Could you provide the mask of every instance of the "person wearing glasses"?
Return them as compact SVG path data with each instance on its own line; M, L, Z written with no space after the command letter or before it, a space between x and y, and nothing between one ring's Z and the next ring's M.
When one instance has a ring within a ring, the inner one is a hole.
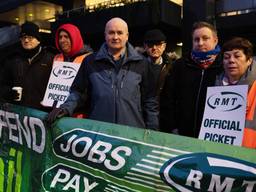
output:
M172 66L172 61L165 51L166 49L166 37L161 30L157 29L153 29L146 32L144 36L144 44L145 54L150 64L152 71L154 75L154 81L156 84L156 90L157 96L159 103L159 130L164 132L168 132L168 117L169 119L168 110L169 112L167 103L170 91L169 90L165 80L169 76Z
M39 103L43 98L47 84L49 76L51 71L54 54L50 52L47 48L42 47L41 42L41 37L39 31L39 26L31 22L26 22L21 25L20 40L20 45L10 58L7 58L1 70L0 79L0 100L3 102L13 103L42 110L47 110Z

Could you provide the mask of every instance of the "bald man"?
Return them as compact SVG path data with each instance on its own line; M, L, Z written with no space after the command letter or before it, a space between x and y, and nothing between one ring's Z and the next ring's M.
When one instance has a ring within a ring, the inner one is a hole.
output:
M148 62L143 56L139 55L128 41L129 33L127 23L120 18L113 18L108 21L105 27L105 41L98 52L88 56L82 64L71 88L70 95L67 100L59 109L55 109L49 114L48 119L51 122L64 115L72 115L73 111L77 107L83 102L82 95L86 92L90 105L90 109L89 118L95 120L143 128L158 129L158 104L156 98L156 93L153 80L151 71L150 71Z

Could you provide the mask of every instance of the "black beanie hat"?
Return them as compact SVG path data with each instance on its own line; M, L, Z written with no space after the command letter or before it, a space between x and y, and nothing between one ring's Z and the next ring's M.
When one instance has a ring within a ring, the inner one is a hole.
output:
M31 22L25 22L25 23L21 25L21 29L20 36L21 37L26 35L35 37L39 42L41 39L41 37L39 31L39 26Z
M152 29L154 30L150 30L145 33L144 38L144 43L151 43L163 41L166 41L166 37L163 33L163 32L158 29Z

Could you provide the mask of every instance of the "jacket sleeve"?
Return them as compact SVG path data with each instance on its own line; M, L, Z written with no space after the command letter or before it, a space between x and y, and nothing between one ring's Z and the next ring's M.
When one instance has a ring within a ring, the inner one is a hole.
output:
M72 115L75 109L81 105L82 105L83 102L85 102L85 95L87 90L88 84L87 73L88 57L86 57L82 63L74 80L70 89L70 94L67 99L60 107L68 111L70 116L71 115Z
M178 123L177 121L179 120L178 113L178 97L177 95L179 87L178 82L179 73L179 69L178 69L181 64L179 60L177 60L177 61L173 63L173 67L170 73L167 77L166 80L166 88L168 91L169 92L168 97L168 102L165 104L167 105L166 107L168 110L168 116L169 116L167 124L168 128L168 130L165 129L164 131L170 133L178 133Z
M159 110L157 98L156 93L156 85L155 78L151 78L155 75L154 74L150 65L146 59L144 61L145 66L144 68L145 70L142 79L142 88L141 92L142 98L142 106L144 117L144 121L147 128L151 129L158 130L159 126L159 122L158 118L159 114Z

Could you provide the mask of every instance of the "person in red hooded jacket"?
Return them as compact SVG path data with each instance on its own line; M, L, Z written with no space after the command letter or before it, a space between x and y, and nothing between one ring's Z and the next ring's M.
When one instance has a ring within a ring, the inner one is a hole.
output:
M81 63L86 56L90 54L92 50L85 46L80 32L78 28L75 25L71 24L63 24L57 29L55 37L55 43L57 48L61 53L56 55L54 59L54 61L64 61L77 63Z
M81 64L85 58L87 56L91 54L92 53L92 49L91 49L87 46L85 46L79 29L74 25L72 24L62 24L57 30L55 36L55 43L57 48L60 52L60 54L58 54L54 57L54 61L59 61L70 62ZM81 110L78 109L79 112L75 113L73 117L85 117L85 113L84 109L82 113L81 114Z

